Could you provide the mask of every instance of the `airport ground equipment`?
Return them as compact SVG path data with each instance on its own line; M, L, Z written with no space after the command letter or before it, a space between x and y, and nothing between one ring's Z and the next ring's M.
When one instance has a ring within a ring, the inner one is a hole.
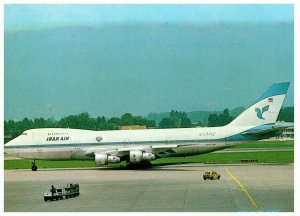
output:
M203 178L204 180L208 179L215 180L213 179L218 179L219 180L221 176L221 175L217 173L218 172L211 170L213 171L205 172L205 175L204 173Z
M240 162L243 163L258 163L258 159L241 159Z
M79 184L75 184L71 183L66 185L68 186L64 188L55 188L55 190L52 197L52 188L50 188L49 192L45 192L44 195L44 201L48 201L49 200L51 201L63 199L65 198L66 199L74 197L79 196L80 192L79 191Z

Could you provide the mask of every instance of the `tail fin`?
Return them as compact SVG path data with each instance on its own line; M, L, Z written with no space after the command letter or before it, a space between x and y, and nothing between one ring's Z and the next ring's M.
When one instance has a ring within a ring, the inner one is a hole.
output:
M286 95L290 82L283 82L281 83L274 83L268 87L266 91L258 97L257 97L255 101L239 115L228 125L233 126L257 126L276 122L280 110Z

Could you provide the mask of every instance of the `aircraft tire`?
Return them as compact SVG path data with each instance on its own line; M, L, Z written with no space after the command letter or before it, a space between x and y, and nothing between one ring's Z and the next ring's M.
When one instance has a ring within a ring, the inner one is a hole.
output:
M140 163L130 163L126 164L126 169L139 169L150 168L152 165L150 161L143 161Z
M142 161L141 164L141 168L150 168L152 165L150 161Z

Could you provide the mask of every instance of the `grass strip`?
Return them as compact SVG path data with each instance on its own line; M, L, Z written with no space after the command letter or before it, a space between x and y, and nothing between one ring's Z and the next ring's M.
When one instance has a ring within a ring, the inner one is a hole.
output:
M157 165L171 164L186 163L212 163L221 164L240 163L241 159L257 159L259 163L294 163L294 151L274 151L272 152L241 152L219 153L211 153L193 156L185 157L177 157L163 158L152 161L152 164ZM78 160L66 161L57 161L37 160L36 163L39 168L71 168L90 167L94 167L96 166L94 161L82 161ZM30 160L24 159L20 160L4 160L4 169L30 169L31 165ZM124 166L124 162L116 164L111 164L108 166L113 167Z

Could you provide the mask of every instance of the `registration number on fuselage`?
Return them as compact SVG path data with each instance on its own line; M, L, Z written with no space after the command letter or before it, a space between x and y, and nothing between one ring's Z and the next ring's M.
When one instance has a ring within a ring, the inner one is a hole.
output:
M205 132L199 133L199 136L205 137L210 136L211 137L215 136L216 132L212 131L209 131Z

